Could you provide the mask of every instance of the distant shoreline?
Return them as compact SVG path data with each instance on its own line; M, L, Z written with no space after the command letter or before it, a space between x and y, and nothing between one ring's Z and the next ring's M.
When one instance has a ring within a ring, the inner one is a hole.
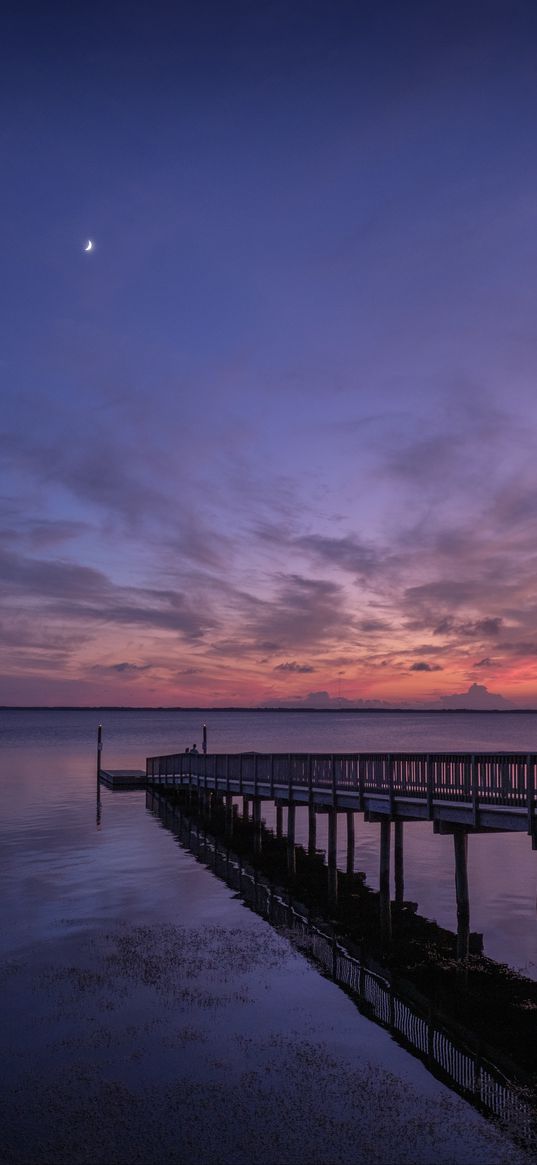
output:
M135 706L113 705L0 705L0 711L48 711L79 712L84 711L105 712L189 712L210 713L229 712L279 714L310 713L332 715L350 714L355 715L370 714L389 715L492 715L536 715L537 708L493 708L483 709L467 707L453 708L396 708L360 707L322 708L295 706L291 707L219 706Z

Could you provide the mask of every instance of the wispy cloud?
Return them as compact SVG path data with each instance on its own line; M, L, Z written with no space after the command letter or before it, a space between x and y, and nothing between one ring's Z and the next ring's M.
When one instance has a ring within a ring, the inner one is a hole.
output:
M313 673L316 669L310 665L300 664L295 661L289 661L277 665L272 669L276 672L299 674Z
M412 672L436 672L444 670L441 665L428 663L428 662L423 661L421 662L415 662L411 664L409 670Z

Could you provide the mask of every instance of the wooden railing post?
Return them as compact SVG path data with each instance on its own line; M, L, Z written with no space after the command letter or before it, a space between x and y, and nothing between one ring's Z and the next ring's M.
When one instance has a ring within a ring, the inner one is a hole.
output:
M392 757L389 753L386 758L386 764L388 784L389 806L390 815L393 816L394 808L394 789L393 785L394 779L394 762Z
M501 777L501 804L507 804L510 799L509 796L510 787L509 774L509 766L507 760L502 760L500 765Z
M527 831L530 836L534 836L534 811L535 789L535 765L534 758L529 754L526 759L527 771L527 779L526 783L527 793Z
M426 761L427 798L427 810L429 819L433 820L433 795L434 791L433 778L433 762L430 756L427 754Z
M477 829L478 823L479 799L478 768L478 764L475 756L472 754L471 763L472 797L472 817L473 827Z

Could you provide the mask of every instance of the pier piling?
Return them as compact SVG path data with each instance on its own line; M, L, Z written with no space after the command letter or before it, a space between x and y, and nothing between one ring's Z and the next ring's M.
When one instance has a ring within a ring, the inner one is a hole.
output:
M394 864L395 886L395 903L400 906L403 905L404 897L404 863L403 840L403 822L397 819L394 824Z
M468 875L467 868L468 834L466 830L456 827L453 832L455 864L455 881L457 912L457 958L462 959L467 957L469 950L470 917Z
M380 921L382 937L388 942L391 937L391 914L390 891L390 845L391 823L389 818L383 818L380 824L380 863L379 878L380 900Z
M346 814L347 820L347 874L352 875L354 871L355 836L355 830L354 811L348 810Z
M308 807L308 852L310 855L315 853L316 849L316 814L314 806L311 803Z

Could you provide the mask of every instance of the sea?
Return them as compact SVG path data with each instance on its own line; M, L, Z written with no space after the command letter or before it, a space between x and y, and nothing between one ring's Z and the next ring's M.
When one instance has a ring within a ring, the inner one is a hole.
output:
M96 782L96 729L102 724L104 768L144 768L146 757L200 746L205 725L209 752L537 751L537 713L425 713L214 710L0 709L2 803L0 861L2 1065L0 1160L10 1165L206 1163L211 1165L393 1162L536 1161L535 1146L451 1087L367 1014L277 927L258 915L150 810L144 791L111 791ZM526 833L470 835L468 849L471 930L481 935L484 955L531 980L537 979L536 854ZM404 888L420 915L451 931L457 931L453 838L435 834L429 822L405 826ZM354 864L373 891L379 889L379 826L356 814ZM338 867L347 868L347 833L343 814L338 837ZM307 845L307 811L297 810L296 843ZM326 848L326 826L320 817L316 846ZM263 807L267 827L274 825L271 805Z

